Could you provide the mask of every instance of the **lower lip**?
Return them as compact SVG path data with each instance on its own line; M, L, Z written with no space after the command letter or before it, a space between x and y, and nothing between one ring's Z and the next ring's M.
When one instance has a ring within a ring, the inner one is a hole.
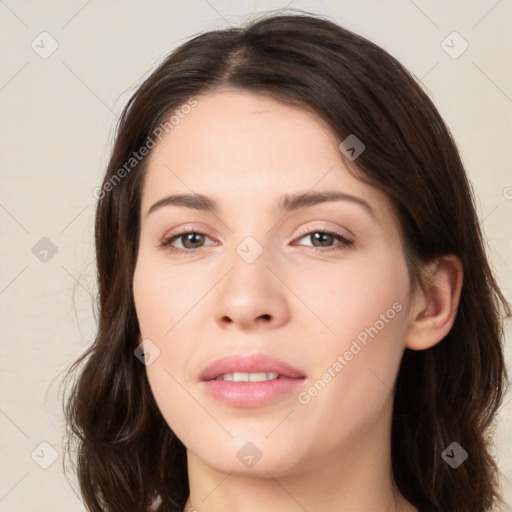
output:
M292 392L303 383L304 378L290 379L292 378L280 378L271 380L255 382L238 382L219 380L202 381L203 386L212 396L222 402L234 407L259 407L267 405Z

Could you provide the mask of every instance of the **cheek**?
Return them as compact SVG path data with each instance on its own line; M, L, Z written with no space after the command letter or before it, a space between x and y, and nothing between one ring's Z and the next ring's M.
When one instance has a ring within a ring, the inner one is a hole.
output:
M372 339L371 335L379 333L379 338L389 337L391 343L400 343L402 330L397 327L405 322L406 305L409 300L410 286L409 277L406 264L402 254L398 249L392 251L388 249L380 254L375 252L334 265L318 265L306 275L290 276L289 280L294 291L323 324L315 329L317 335L330 343L322 343L322 347L339 351L359 336L361 341ZM309 314L310 319L316 323L316 319Z
M360 266L344 267L330 276L330 284L322 285L322 293L310 294L311 309L321 312L320 317L329 328L323 328L322 343L317 343L309 361L314 361L314 370L309 389L305 389L304 402L309 403L312 411L325 416L325 421L340 421L349 411L362 419L380 410L391 393L405 345L405 334L408 323L406 311L409 298L409 278L406 265L401 254L389 255L384 258L374 258L370 264L366 262Z
M190 291L195 288L186 277L184 271L180 274L173 269L166 269L150 258L139 258L133 278L133 290L136 312L142 339L150 341L151 350L157 350L158 356L145 368L149 383L158 406L168 424L174 429L176 421L180 423L184 411L190 410L191 398L186 390L183 373L197 346L192 342L194 338L189 336L190 325L186 316L204 293L204 290L197 289L197 297Z
M194 291L195 283L187 278L186 272L177 272L175 268L167 268L153 258L143 258L138 261L134 274L133 285L134 301L142 336L146 338L154 338L164 340L170 339L181 318L192 308L196 300ZM202 290L197 290L198 295Z
M143 338L161 338L172 326L172 319L169 314L173 306L172 302L174 297L170 294L164 294L159 284L151 278L143 280L134 283L134 301L141 334Z
M337 327L342 332L348 359L352 357L351 365L358 374L353 377L365 378L378 383L380 378L384 386L391 388L405 345L405 333L408 319L406 314L409 291L409 278L405 262L400 260L398 254L396 260L389 259L369 268L361 278L362 283L359 287L354 282L354 289L349 302L344 303L344 311L340 311ZM346 329L342 331L344 324Z
M329 425L328 429L322 428L323 435L316 440L316 455L326 455L338 449L342 450L357 445L364 432L375 431L384 436L386 425L391 419L394 383L403 353L403 338L405 309L388 310L387 323L383 320L375 320L374 313L382 311L386 314L387 309L382 310L379 305L372 305L375 309L356 318L340 315L337 325L338 335L335 342L324 345L317 344L321 353L316 355L315 368L307 387L305 386L298 398L298 407L295 416L304 426L304 438L316 436L318 425ZM401 309L397 302L395 308Z
M171 372L187 357L187 353L193 350L189 339L185 342L186 333L182 329L187 325L186 314L192 308L193 303L189 304L191 293L183 295L178 292L182 287L179 276L170 276L158 270L156 265L142 264L135 270L133 286L134 299L136 312L142 340L148 339L158 347L159 353L158 365L155 361L155 369L161 366ZM159 378L168 379L169 375L164 375ZM152 375L148 366L148 375Z

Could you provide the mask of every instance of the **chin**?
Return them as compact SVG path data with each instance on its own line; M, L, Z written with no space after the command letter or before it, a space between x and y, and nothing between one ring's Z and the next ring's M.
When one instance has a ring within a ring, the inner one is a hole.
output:
M228 474L229 473L242 476L253 476L268 478L270 474L275 477L296 472L300 461L297 457L297 448L290 449L290 453L283 451L283 447L274 446L267 440L262 439L260 443L234 438L220 450L217 444L206 452L201 450L194 450L194 454L206 464L217 471Z

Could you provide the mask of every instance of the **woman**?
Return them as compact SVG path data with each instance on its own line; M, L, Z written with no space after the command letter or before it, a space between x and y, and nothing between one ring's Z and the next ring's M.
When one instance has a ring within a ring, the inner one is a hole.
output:
M92 511L330 511L487 511L500 502L496 466L488 450L488 429L501 402L507 382L502 349L502 320L511 313L487 262L469 184L455 144L435 107L407 71L392 57L376 45L318 16L273 15L256 20L242 28L214 31L197 36L174 51L137 90L121 116L116 141L102 186L97 189L96 240L100 316L96 341L72 369L82 369L66 405L71 444L77 443L76 467L85 504Z

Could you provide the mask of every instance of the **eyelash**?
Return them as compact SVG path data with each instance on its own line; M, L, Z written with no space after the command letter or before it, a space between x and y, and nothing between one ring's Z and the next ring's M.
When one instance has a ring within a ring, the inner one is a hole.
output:
M335 231L324 229L326 230L304 230L299 233L299 239L301 239L308 235L319 233L333 236L341 241L341 247L337 246L325 248L310 246L314 250L321 253L336 251L340 251L348 248L353 245L353 241L349 240L342 234ZM165 249L172 253L192 253L204 247L189 249L183 249L175 247L171 245L174 241L188 234L196 234L208 237L207 234L199 230L183 230L183 231L172 233L169 236L165 237L159 245L160 248Z

